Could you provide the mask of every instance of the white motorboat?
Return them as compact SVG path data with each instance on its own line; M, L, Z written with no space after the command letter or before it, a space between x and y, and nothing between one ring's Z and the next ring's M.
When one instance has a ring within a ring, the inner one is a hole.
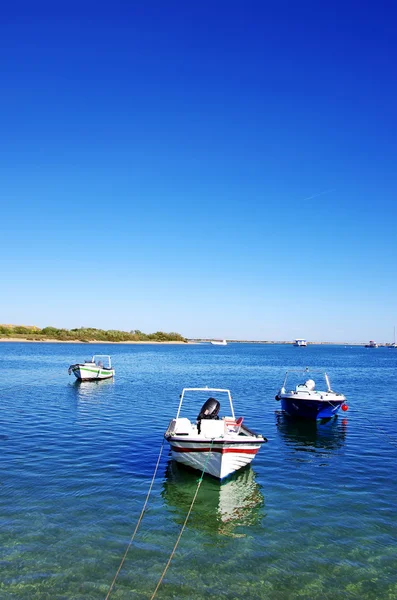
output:
M91 360L71 365L68 370L69 376L72 372L78 380L85 381L94 381L112 378L114 375L115 371L111 364L111 359L109 355L94 355Z
M209 342L213 345L220 346L225 346L227 345L227 341L225 340L213 340Z
M286 373L283 385L275 398L281 401L281 409L290 416L319 419L330 418L337 414L340 408L344 411L348 410L345 396L332 390L327 373L322 372L326 385L326 391L321 391L316 389L315 381L311 378L306 379L303 383L300 383L293 388L287 388L287 381L291 373L302 373L303 370L291 370ZM309 371L308 367L303 372L306 375Z
M307 341L304 339L295 339L293 346L298 347L306 347L307 345Z
M217 478L222 479L248 464L252 461L263 443L267 442L266 438L253 432L244 425L242 416L236 420L231 394L228 389L206 388L184 388L181 395L176 418L172 419L165 434L165 438L171 446L171 454L173 459L190 467L207 473ZM196 398L211 395L202 406L195 422L185 417L180 417L181 409L186 394L194 394ZM229 399L231 415L219 418L220 403L211 394L222 394Z

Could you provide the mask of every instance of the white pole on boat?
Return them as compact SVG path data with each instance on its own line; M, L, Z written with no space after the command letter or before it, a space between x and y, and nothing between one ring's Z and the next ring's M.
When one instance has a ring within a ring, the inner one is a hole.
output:
M181 409L183 401L183 398L185 393L185 389L183 389L182 394L180 396L180 402L179 404L177 413L176 418L177 420L179 417L179 416Z
M327 373L325 373L325 378L328 390L329 393L331 390L331 388L329 380Z
M233 419L235 419L235 415L233 405L230 391L228 390L229 401L230 403L231 411Z
M287 370L285 377L283 385L283 388L285 388L288 377L288 372Z

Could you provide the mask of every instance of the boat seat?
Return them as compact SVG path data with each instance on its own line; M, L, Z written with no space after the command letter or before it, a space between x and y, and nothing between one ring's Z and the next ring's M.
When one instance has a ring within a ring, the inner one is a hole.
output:
M231 417L225 417L224 420L227 431L239 433L242 423L243 423L244 417L239 417L238 419L234 419Z
M315 382L311 379L309 379L302 384L296 386L296 390L297 392L302 391L307 392L311 392L315 390Z
M192 432L192 426L190 420L187 418L177 418L176 421L174 433L177 435L186 435Z
M201 434L206 438L210 439L223 436L225 432L225 422L222 420L201 420Z

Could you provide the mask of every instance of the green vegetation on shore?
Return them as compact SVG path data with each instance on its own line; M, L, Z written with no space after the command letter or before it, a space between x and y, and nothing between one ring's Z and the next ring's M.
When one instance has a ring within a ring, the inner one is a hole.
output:
M16 338L40 341L51 339L62 341L82 341L87 342L92 341L115 342L141 341L168 342L173 341L184 342L188 341L178 333L173 332L167 333L159 331L147 335L139 330L133 330L129 332L114 330L106 330L91 328L60 329L53 327L46 327L42 329L36 327L30 326L0 325L0 337L5 338Z

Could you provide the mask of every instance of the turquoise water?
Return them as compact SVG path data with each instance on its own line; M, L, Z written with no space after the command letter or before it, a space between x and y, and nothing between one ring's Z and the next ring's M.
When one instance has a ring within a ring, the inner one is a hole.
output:
M2 371L0 426L0 599L104 599L128 544L143 505L166 428L177 409L179 393L183 387L207 385L231 388L237 416L244 415L246 424L269 438L250 466L223 483L205 478L177 551L156 598L229 598L279 600L302 599L397 599L397 480L395 474L397 439L395 419L397 351L384 348L373 350L357 347L327 346L292 347L250 344L172 346L1 343L0 348ZM110 599L150 598L171 552L196 489L197 475L171 462L165 447L148 508ZM290 422L280 412L274 397L282 382L286 369L307 366L327 369L334 389L346 394L350 410L327 424ZM89 357L90 352L111 354L116 370L115 381L79 384L66 374L68 365Z

